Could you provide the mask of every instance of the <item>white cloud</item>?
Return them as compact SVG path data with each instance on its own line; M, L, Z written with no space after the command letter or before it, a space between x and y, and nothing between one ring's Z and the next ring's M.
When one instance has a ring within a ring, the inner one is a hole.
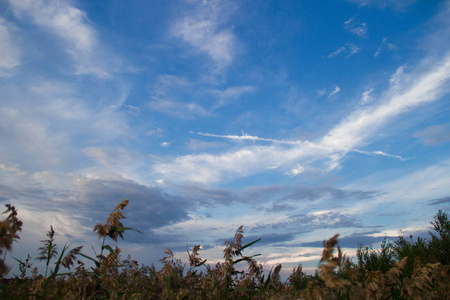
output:
M295 162L299 159L308 157L312 158L317 156L326 157L328 150L308 142L305 142L291 147L269 146L259 146L245 147L236 151L232 151L216 155L208 154L188 155L176 157L173 161L156 165L154 169L158 173L164 175L167 179L184 181L185 179L205 183L212 183L220 181L226 178L231 179L237 176L241 177L257 173L262 170L274 168L273 166L286 166Z
M214 107L214 109L218 109L217 108L225 105L228 104L233 101L240 98L243 95L254 91L255 89L254 87L250 86L238 86L234 87L231 87L224 90L212 90L209 92L217 96L218 100L217 104Z
M85 159L78 149L80 143L86 145L93 141L100 142L110 141L124 134L129 134L129 128L126 122L125 113L106 107L91 107L87 104L94 98L86 98L80 97L75 89L76 85L57 81L34 80L17 86L3 86L0 102L0 131L5 132L0 137L0 155L14 164L18 164L26 169L38 167L47 170L58 170L73 167L84 163Z
M416 78L412 81L408 81L409 85L402 87L402 93L398 93L397 86L393 86L382 96L386 100L376 106L357 109L328 132L325 136L314 143L302 142L298 145L260 146L245 147L240 149L215 155L206 154L179 156L172 161L163 163L155 166L155 171L170 180L191 180L206 183L216 182L225 179L231 179L257 173L278 164L280 169L287 168L294 163L309 163L304 167L326 159L325 171L330 171L340 166L340 162L347 152L367 144L375 132L388 123L391 119L412 108L425 103L437 100L446 90L446 84L450 77L450 55L448 55L424 72L410 75ZM256 140L260 137L244 136L217 136L227 138ZM395 157L399 159L404 158L379 151L374 151L369 154Z
M334 96L341 91L340 87L336 85L335 84L334 89L333 91L329 93L328 97L330 98Z
M199 105L195 103L191 103L179 102L169 100L161 99L155 99L146 104L150 109L175 117L183 119L191 119L195 117L208 117L212 115L212 113L206 109Z
M107 78L111 76L104 65L103 60L104 53L100 54L100 46L97 40L96 33L90 24L85 12L71 5L68 1L62 0L9 0L15 14L22 18L26 18L50 31L66 43L66 51L73 59L76 63L76 74L93 74L101 78Z
M363 22L364 23L359 23L355 21L355 17L351 17L351 18L344 22L344 29L357 36L361 38L366 38L367 36L367 24Z
M12 31L16 31L14 27L3 19L0 17L0 76L7 76L10 70L20 65L21 63L20 59L21 53L20 49L13 37Z
M210 104L209 112L212 112L224 106L232 103L240 98L244 95L253 92L255 88L249 85L236 86L228 87L224 89L219 89L214 86L214 88L205 87L205 82L199 81L190 81L183 77L166 74L159 75L153 87L153 98L159 100L163 99L164 101L175 102L170 99L194 98L201 100L207 99Z
M344 46L343 46L339 48L335 51L329 54L328 57L331 58L336 56L346 51L348 49Z
M29 114L17 108L7 107L2 107L0 110L0 129L3 133L0 137L0 156L11 162L29 165L39 164L50 166L60 165L62 157L62 151L67 141L67 136L64 134L52 134L48 121Z
M290 175L295 176L305 172L305 168L303 166L299 165L295 168L291 169L288 173Z
M27 172L23 170L21 170L17 164L12 166L8 166L4 164L0 163L0 169L5 171L9 173L14 173L16 175L22 176L27 175Z
M347 43L346 45L339 48L335 51L329 54L328 57L331 58L335 57L341 54L347 54L346 57L349 57L359 52L361 49L360 47L352 43Z
M270 142L276 144L297 145L302 143L302 141L292 141L280 140L265 138L258 137L256 136L252 136L244 133L240 136L236 135L220 135L205 133L199 132L196 134L208 137L224 138L226 139L239 140L260 141Z
M367 184L366 178L351 184L348 188L357 187L361 189L375 189L383 191L383 194L370 200L355 204L348 208L348 212L354 214L360 214L363 212L369 212L378 209L379 205L386 205L388 204L396 206L402 210L408 209L415 210L417 206L413 204L417 203L422 205L432 199L447 197L450 192L450 188L448 184L450 177L450 160L445 160L435 164L398 178L391 178L384 176L378 176L384 181L380 182L376 180L370 180L370 188ZM430 211L436 209L432 207L427 207ZM423 205L422 209L427 209Z
M388 51L394 51L398 50L398 48L395 44L386 42L388 41L388 37L385 37L380 44L380 45L377 50L374 54L374 58L378 58L383 50L384 50L386 47Z
M356 149L352 149L351 151L367 155L377 155L394 158L398 159L402 161L410 160L407 158L403 158L402 156L396 155L391 154L383 152L384 151L365 151Z
M176 37L181 39L200 52L209 56L219 68L227 67L233 60L237 43L237 39L231 29L226 27L224 23L226 13L224 5L219 1L202 1L194 10L180 21L173 25L172 34Z
M407 76L405 74L404 70L405 70L407 66L405 65L401 65L391 77L389 81L390 85L395 89L397 89L401 86L402 82L406 81L407 80Z
M339 149L347 151L358 146L363 145L372 134L392 118L416 106L438 99L445 90L445 84L448 80L450 76L450 55L447 55L426 73L417 75L416 80L410 85L404 88L403 93L397 93L398 87L396 78L390 91L385 95L386 101L378 106L357 110L351 114L333 129L322 139L321 144L334 149ZM396 74L400 72L397 70Z
M317 90L317 92L318 96L322 96L326 94L326 89L320 89L322 90Z
M136 116L138 116L141 112L140 108L136 106L130 105L125 104L124 106L127 110L129 114Z
M368 90L363 92L362 95L361 102L362 104L366 104L373 100L372 96L370 94L375 90L372 88Z
M164 148L168 147L170 147L168 146L172 143L170 142L165 141L160 144L161 147L166 147Z
M188 88L194 84L185 78L173 75L165 74L162 75L159 75L157 79L157 83L154 89L154 91L155 95L160 97L168 94L175 89L180 90L184 90Z
M88 174L94 178L101 177L110 177L131 179L137 182L143 182L144 180L138 171L141 167L146 165L146 157L135 152L119 147L88 147L81 150L83 153L97 163L96 165L90 168L83 170L84 174Z
M350 43L348 45L347 43L348 53L349 51L348 57L353 55L359 52L361 49L360 47L354 44Z
M236 176L240 177L250 175L265 169L271 169L275 166L285 165L303 157L314 157L321 150L324 157L326 153L323 149L319 149L313 145L306 143L306 144L289 149L271 146L260 146L246 147L240 150L216 155L209 154L189 155L177 157L174 161L160 164L155 166L154 170L171 180L179 181L183 181L187 180L204 183L212 183L220 181L226 178L231 179Z
M417 0L347 0L347 1L355 3L360 6L373 6L371 5L377 6L381 8L403 9L417 2Z
M152 135L161 136L159 137L164 136L164 134L165 130L157 127L147 132L148 135Z

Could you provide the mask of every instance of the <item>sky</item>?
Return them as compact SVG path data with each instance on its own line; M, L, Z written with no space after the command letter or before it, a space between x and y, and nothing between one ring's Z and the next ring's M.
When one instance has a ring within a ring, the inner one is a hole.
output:
M358 242L375 245L385 238L395 239L400 231L416 236L425 235L438 208L448 212L450 202L450 1L408 0L239 1L223 0L124 1L114 0L6 0L0 2L0 204L11 203L17 207L24 226L20 240L14 247L13 256L24 259L29 252L33 256L51 225L57 233L57 244L84 245L86 255L101 244L92 230L95 224L103 222L122 199L130 199L124 224L144 233L127 232L118 246L144 264L157 263L168 247L186 262L186 249L201 244L200 256L212 264L221 260L224 240L231 239L239 226L244 225L245 242L262 238L244 254L262 253L257 260L268 269L281 262L285 273L301 263L308 273L316 269L324 241L339 232L341 248L352 257Z

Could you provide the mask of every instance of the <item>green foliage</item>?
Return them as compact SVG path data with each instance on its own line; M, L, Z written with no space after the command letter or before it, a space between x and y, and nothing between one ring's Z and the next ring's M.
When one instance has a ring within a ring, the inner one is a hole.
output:
M396 255L399 260L406 258L407 259L406 264L404 270L404 275L408 277L412 275L414 270L414 264L416 260L421 262L426 263L430 262L430 252L427 240L423 238L419 237L414 241L411 234L408 239L401 234L395 242L395 248L394 248Z
M380 271L384 274L393 267L396 262L395 250L393 246L390 242L385 239L381 244L380 249L374 249L373 246L363 246L362 244L358 244L357 252L356 253L358 262L357 265L358 268L368 271Z
M434 220L430 222L432 224L434 232L430 232L431 237L431 241L429 243L429 249L436 261L444 265L450 264L450 222L448 218L448 214L443 212L440 209L435 217L434 215Z
M300 263L298 266L294 268L287 281L292 289L297 290L302 290L306 288L311 278L311 277L306 275L303 271L302 265Z
M450 226L447 213L439 211L432 221L431 240L406 238L402 234L393 244L385 239L378 250L372 246L358 246L356 263L352 263L342 252L338 245L338 234L324 242L324 248L318 270L314 276L304 274L302 265L295 267L285 283L280 280L281 265L277 265L264 275L263 268L255 259L260 254L244 255L258 240L243 245L244 232L243 225L239 227L232 239L225 242L223 261L213 266L206 263L206 259L199 258L201 247L197 245L187 251L189 268L168 248L165 252L166 256L160 260L163 266L160 270L140 264L129 256L125 259L121 259L121 249L105 244L107 236L115 242L126 230L135 230L123 226L121 220L125 218L122 212L129 200L123 200L110 215L105 224L97 224L94 230L102 241L100 253L94 257L81 253L82 246L71 249L67 243L59 253L55 243L53 226L49 231L37 259L45 261L46 269L44 276L40 275L36 267L28 277L27 272L32 266L29 255L25 261L14 258L19 264L20 276L0 281L0 299L229 299L445 299L450 293L450 267L448 260ZM11 217L5 226L8 230L1 231L0 241L4 241L0 248L10 249L10 243L19 238L16 232L21 230L21 223L17 218L17 212L12 206L8 206ZM94 267L86 269L80 257L88 259L95 263ZM51 275L47 277L48 270L54 259ZM62 267L69 272L60 273Z

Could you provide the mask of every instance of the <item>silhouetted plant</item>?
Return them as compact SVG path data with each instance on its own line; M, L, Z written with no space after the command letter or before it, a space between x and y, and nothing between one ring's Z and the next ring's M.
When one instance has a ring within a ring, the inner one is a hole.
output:
M281 265L274 266L268 273L264 274L262 265L254 259L260 254L244 255L244 251L255 244L258 240L243 245L244 230L242 225L237 229L234 238L225 242L223 261L214 265L206 264L207 260L200 258L201 247L197 245L187 251L188 261L185 265L169 248L161 261L163 266L159 271L153 266L141 265L129 256L122 261L120 248L107 245L105 241L108 236L116 242L118 237L124 238L123 233L131 228L124 227L121 221L125 218L122 211L128 204L128 200L124 200L115 209L104 224L97 224L94 230L102 240L101 253L94 258L81 253L82 246L69 250L67 243L59 253L55 241L55 231L51 226L37 259L45 261L46 269L44 276L39 274L38 269L34 268L30 277L25 274L31 267L30 256L24 261L14 258L19 264L20 276L6 280L0 281L0 299L7 299L278 299L447 299L450 294L450 267L445 259L449 234L449 224L447 213L439 211L431 223L433 227L430 241L420 238L415 241L401 236L392 244L385 239L379 249L369 246L359 245L357 252L357 263L352 263L339 248L337 234L324 243L324 248L318 270L315 275L306 275L300 265L293 270L285 283L280 280ZM16 232L21 230L21 223L13 206L8 206L11 217L1 233L0 240L3 248L19 238ZM87 269L79 257L87 258L95 263L94 267ZM51 275L47 276L51 261L54 261ZM61 274L61 268L69 271ZM246 262L246 268L241 267ZM103 255L104 250L109 254Z
M439 262L444 265L450 264L450 221L448 218L448 214L439 209L437 214L431 222L434 231L430 231L431 239L429 243L429 247L430 251L436 259Z
M9 204L6 204L7 209L2 213L7 215L6 219L0 222L0 277L4 275L7 271L7 267L5 263L6 255L7 251L11 250L12 243L20 238L18 232L22 230L23 222L17 218L17 211L15 207Z

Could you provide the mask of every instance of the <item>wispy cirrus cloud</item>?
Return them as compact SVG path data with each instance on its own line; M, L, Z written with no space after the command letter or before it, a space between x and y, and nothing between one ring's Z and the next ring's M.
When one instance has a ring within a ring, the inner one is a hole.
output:
M370 100L373 100L373 97L371 95L374 90L373 88L372 88L368 90L363 92L362 95L361 100L361 104L366 104L372 101Z
M439 99L442 93L448 92L445 83L449 80L450 74L450 55L446 55L445 57L435 63L433 68L422 74L416 74L415 80L413 80L404 87L400 87L398 83L401 82L400 75L396 78L390 90L386 92L387 100L379 105L356 111L351 114L347 117L324 137L321 142L322 145L336 149L348 150L363 144L373 133L388 122L392 118L416 106ZM403 88L402 92L398 91Z
M18 164L26 168L44 167L47 171L56 168L65 168L69 166L76 160L83 161L77 146L82 143L77 140L83 138L83 145L89 144L93 141L110 141L128 132L129 128L126 116L121 112L108 106L104 107L100 106L95 108L88 105L89 98L85 98L77 92L73 84L59 81L35 80L35 81L2 88L3 96L0 100L0 130L4 130L7 134L0 135L0 154L14 164ZM78 142L70 142L74 139Z
M209 154L204 154L180 156L172 161L155 166L155 171L168 178L175 180L185 179L187 174L196 174L189 179L205 183L220 181L224 179L250 175L275 166L281 169L288 169L302 161L306 161L310 164L315 161L328 161L325 165L325 170L331 170L339 166L340 162L347 153L370 143L370 139L374 133L387 124L395 117L413 108L435 100L448 91L446 85L450 77L450 55L446 55L431 66L428 70L415 73L405 74L408 80L402 80L400 72L396 72L396 78L389 89L382 96L385 100L374 105L357 109L345 118L321 138L312 143L307 141L294 145L278 145L245 147L238 150L215 155ZM401 157L377 151L368 154L373 155L392 156L401 159ZM248 139L258 140L258 137L228 136L232 139Z
M305 145L305 141L297 140L293 141L287 140L281 140L266 138L259 137L246 134L238 135L221 135L213 134L198 132L197 134L202 136L227 139L241 141L251 141L256 142L258 141L281 145ZM398 159L402 161L408 160L408 158L404 158L400 156L391 154L381 151L377 150L373 151L365 151L357 149L352 149L348 151L350 151L372 156L376 155L394 158ZM297 167L292 168L287 174L295 176L305 172L308 168L302 165L297 165ZM309 146L317 148L315 149L329 150L319 144L315 144L308 142L306 142ZM273 168L278 168L282 163L278 162L273 165ZM271 166L267 168L272 168Z
M209 117L213 115L209 110L195 103L191 102L184 102L174 101L166 99L155 99L147 103L147 106L152 110L160 112L168 115L174 117L182 119L192 119L196 117Z
M381 195L360 203L355 203L352 207L348 207L347 211L351 214L365 214L369 215L374 213L381 205L385 207L391 206L390 211L407 211L411 212L414 208L415 203L421 204L430 203L429 199L431 198L436 200L444 198L448 196L450 192L449 186L445 184L450 178L449 174L450 166L450 161L447 159L412 172L400 177L386 178L379 182L373 182L369 185L372 189L375 185L377 190L384 191ZM349 189L356 188L364 190L369 186L362 181L356 181L346 187ZM430 209L430 214L433 212Z
M339 55L344 54L347 56L345 57L349 57L359 52L361 49L360 47L352 43L347 43L347 44L339 48L333 52L328 55L328 58L333 58Z
M272 142L270 143L280 144L293 145L302 143L302 141L294 141L280 140L265 138L254 136L249 135L244 133L241 135L221 135L206 133L198 132L197 134L202 136L211 137L221 138L235 140L242 140L257 141Z
M190 180L205 183L216 183L226 178L231 179L237 177L247 176L267 169L271 169L275 166L288 165L293 162L302 157L312 157L320 152L326 155L327 151L319 148L309 143L304 144L288 148L277 146L259 146L245 147L236 151L232 151L214 155L212 154L204 154L180 156L169 162L155 165L154 170L170 180L179 181L184 181L186 177Z
M166 74L158 76L153 88L152 100L146 104L151 109L175 117L183 119L191 119L197 117L206 117L211 116L219 109L236 101L246 94L253 92L255 88L249 85L236 86L232 86L221 89L211 87L201 82L195 81L191 81L184 77Z
M148 135L154 135L159 137L163 137L165 134L164 135L165 130L161 128L157 127L151 130L146 133Z
M344 29L349 32L361 38L366 38L368 29L367 28L367 24L364 22L360 23L355 20L355 16L351 17L351 18L344 22Z
M355 152L367 155L376 155L388 157L399 159L399 160L403 161L410 160L407 158L403 158L402 156L390 154L382 151L364 151L356 149L353 149L352 152Z
M242 95L253 92L256 89L252 86L233 86L235 87L230 87L223 90L219 90L215 89L210 91L209 92L217 97L217 102L212 109L216 109L223 106L228 104L240 98Z
M224 10L229 10L228 3L216 1L205 1L197 2L194 8L179 21L175 22L172 28L172 34L176 37L182 40L200 53L205 54L212 60L219 69L229 66L233 61L237 45L237 38L230 27L227 26L225 17L229 12Z
M12 24L0 17L0 77L4 76L8 76L13 69L21 64L21 50L14 38L13 32L17 30Z
M348 0L346 1L352 2L360 6L376 6L380 8L385 8L402 9L406 8L411 5L418 1L416 0Z
M388 42L389 37L385 37L380 44L380 45L377 50L374 54L374 58L378 58L382 52L386 49L389 51L394 51L398 50L398 48L395 44Z
M31 21L52 33L64 42L67 54L70 55L75 63L76 74L91 74L101 78L110 78L110 71L104 59L105 54L97 38L97 33L93 28L85 12L75 7L69 1L61 0L8 0L17 17Z
M340 92L341 90L339 86L335 85L333 91L332 91L328 94L328 98L330 98L334 96Z

